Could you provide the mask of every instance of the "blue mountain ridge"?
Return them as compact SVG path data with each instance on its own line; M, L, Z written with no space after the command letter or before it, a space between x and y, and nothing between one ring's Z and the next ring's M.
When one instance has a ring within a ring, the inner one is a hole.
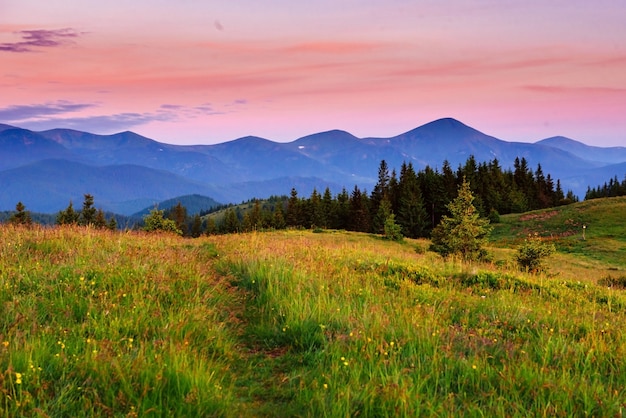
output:
M452 118L444 118L426 124L404 133L388 138L358 138L347 132L338 130L316 133L285 143L251 136L213 145L175 145L158 142L132 132L123 132L111 135L100 135L68 129L58 129L36 132L0 124L0 210L12 210L18 201L22 201L30 211L55 212L66 207L69 201L80 202L84 193L94 194L96 206L122 214L135 213L157 202L188 194L201 194L222 203L238 203L245 200L289 193L293 186L301 196L308 196L314 188L321 192L328 186L334 194L357 186L371 191L376 181L379 162L384 159L391 169L399 169L403 161L411 162L417 170L427 167L440 168L446 159L454 170L472 154L479 163L497 158L503 168L511 168L516 157L524 157L533 171L539 163L544 173L560 180L564 190L570 189L579 196L583 196L588 186L596 187L598 178L624 177L625 149L593 147L567 138L550 138L533 143L508 142L483 133Z

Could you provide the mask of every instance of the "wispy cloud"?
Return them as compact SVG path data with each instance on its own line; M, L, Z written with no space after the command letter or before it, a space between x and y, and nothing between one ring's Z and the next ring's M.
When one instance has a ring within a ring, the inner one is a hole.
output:
M48 30L41 29L33 30L25 30L13 32L22 39L16 42L10 42L0 43L0 51L18 53L31 52L38 48L46 48L62 46L72 42L72 39L79 37L80 33L71 28L62 28L64 29Z
M8 106L0 109L0 121L15 124L21 127L37 131L55 128L65 128L88 131L98 133L111 133L129 129L154 122L179 122L186 119L191 119L211 115L218 115L231 112L234 110L222 111L216 109L209 103L203 103L197 106L189 106L174 104L162 104L155 111L139 112L125 112L106 115L80 115L81 111L98 107L100 104L90 103L75 103L63 100L40 104ZM243 98L223 106L240 105L247 103Z
M0 120L11 122L17 122L33 120L79 111L90 108L95 107L95 103L75 103L63 100L58 101L27 105L16 105L0 108Z
M550 94L564 94L573 93L596 94L626 94L626 88L603 87L599 86L567 86L545 85L527 85L522 87L523 89L535 92Z

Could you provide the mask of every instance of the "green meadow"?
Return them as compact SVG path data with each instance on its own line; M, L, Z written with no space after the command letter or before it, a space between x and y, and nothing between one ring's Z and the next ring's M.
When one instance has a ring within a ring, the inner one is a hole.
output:
M339 231L280 231L212 236L190 239L164 234L101 231L85 227L29 228L0 224L0 417L298 416L302 417L529 416L623 416L626 398L626 197L590 201L553 209L503 217L491 235L489 263L467 263L428 252L428 240L385 241L380 236ZM519 271L515 262L516 248L526 237L535 233L554 243L558 251L546 261L547 269L538 275Z

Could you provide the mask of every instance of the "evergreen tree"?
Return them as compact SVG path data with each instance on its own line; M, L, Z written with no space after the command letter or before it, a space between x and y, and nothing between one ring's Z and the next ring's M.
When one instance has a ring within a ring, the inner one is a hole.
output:
M261 205L259 199L254 199L254 204L249 214L250 230L259 230L263 228L263 222Z
M349 220L349 229L358 232L370 232L370 218L367 193L363 193L356 184L350 197Z
M115 231L117 228L117 222L115 216L112 216L108 223L107 228L112 231Z
M92 225L95 223L97 211L94 206L94 199L93 195L89 194L84 194L84 199L82 211L80 212L79 217L78 223L81 225Z
M326 229L331 228L336 222L336 212L334 209L334 203L332 195L328 186L326 188L322 197L322 203L323 223L321 226Z
M393 214L392 212L391 203L385 195L380 203L376 214L374 218L374 233L379 234L385 234L385 226L387 222L389 217ZM376 225L382 225L379 227ZM395 217L394 222L395 224Z
M9 222L13 224L19 225L32 226L32 219L29 211L26 211L25 205L20 201L16 205L16 212L10 217Z
M217 226L213 217L207 217L206 222L206 228L205 233L207 236L216 234L217 232Z
M57 220L56 221L58 225L64 225L77 224L79 219L80 214L74 210L72 201L70 201L68 207L64 210L60 211L57 216Z
M336 204L334 208L335 213L334 216L335 222L331 228L338 229L349 229L350 209L350 196L345 188L342 188L342 192L337 195L336 200Z
M447 206L451 216L444 216L431 235L432 241L431 249L444 256L453 255L458 255L465 260L475 260L485 257L485 252L482 247L491 229L488 220L480 217L473 203L474 197L471 191L469 183L464 178L456 198L451 202Z
M172 209L170 211L168 218L174 221L177 229L181 231L183 235L187 235L187 209L179 201L176 206Z
M289 199L287 204L286 217L286 222L288 227L294 227L303 226L301 222L301 203L297 192L295 188L292 188Z
M96 228L101 229L107 228L107 224L105 214L103 210L99 209L96 214L94 220L93 224Z
M226 209L223 226L223 231L226 233L234 233L239 232L241 226L237 214L232 208Z
M395 215L391 212L385 221L383 237L386 239L394 241L398 241L398 242L403 240L403 236L401 231L401 227L395 221Z
M417 176L411 163L407 166L403 167L399 184L399 202L397 222L401 226L403 235L410 238L415 238L426 235L425 234L429 224L428 215L425 209L421 192L418 182Z
M283 203L279 201L276 205L273 213L272 220L271 224L273 228L280 230L281 229L285 229L287 225L285 219L283 209Z
M326 223L325 219L326 215L324 214L323 209L321 197L315 188L314 188L309 200L308 209L309 226L312 228L320 228L325 227Z
M195 214L193 218L191 230L191 236L194 238L200 237L202 234L202 219L199 214Z
M388 201L390 175L388 166L385 160L381 160L378 171L378 180L371 194L370 201L370 206L373 213L377 214L382 201L387 198ZM381 219L380 220L376 215L373 220L373 228L376 233L381 233L384 226L385 218Z
M254 229L252 222L249 212L246 212L243 216L243 218L241 224L241 230L244 232L250 232Z

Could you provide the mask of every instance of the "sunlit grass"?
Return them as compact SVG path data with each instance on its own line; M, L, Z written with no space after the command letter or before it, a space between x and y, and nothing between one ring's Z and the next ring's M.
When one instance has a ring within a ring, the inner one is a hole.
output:
M494 262L469 264L443 259L427 250L427 241L390 242L371 235L342 232L289 231L227 235L188 240L174 236L102 232L83 228L25 229L0 225L0 416L439 416L620 416L625 406L626 302L621 279L606 281L606 273L621 274L595 259L562 252L550 258L546 275L520 273L514 263L515 248L490 248Z

